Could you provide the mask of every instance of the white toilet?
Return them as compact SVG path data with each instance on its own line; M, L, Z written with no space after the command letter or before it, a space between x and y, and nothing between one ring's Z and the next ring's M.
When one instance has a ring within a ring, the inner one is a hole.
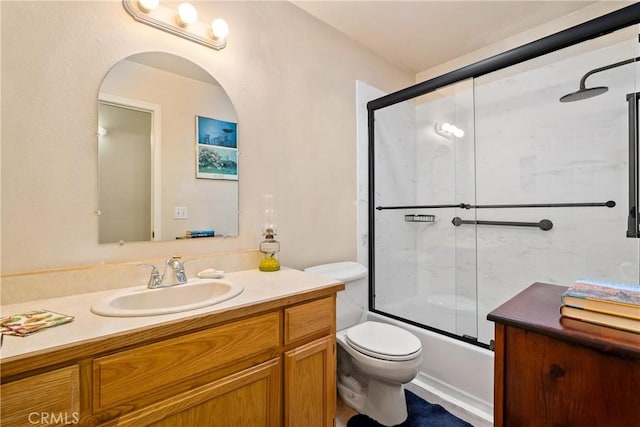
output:
M422 360L422 349L420 340L413 334L401 328L381 322L365 321L366 312L364 304L367 299L367 269L360 264L353 262L341 262L306 268L305 272L321 275L345 282L344 292L338 293L336 306L338 355L337 382L339 395L351 407L375 420L382 425L391 426L404 422L407 417L407 408L403 385L415 378Z

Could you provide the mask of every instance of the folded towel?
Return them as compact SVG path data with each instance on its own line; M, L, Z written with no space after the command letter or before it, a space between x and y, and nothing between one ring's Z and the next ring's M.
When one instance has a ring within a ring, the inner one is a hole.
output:
M74 317L49 311L42 309L32 311L4 317L0 319L0 332L3 334L21 336L26 336L46 328L55 326L70 322L74 319Z

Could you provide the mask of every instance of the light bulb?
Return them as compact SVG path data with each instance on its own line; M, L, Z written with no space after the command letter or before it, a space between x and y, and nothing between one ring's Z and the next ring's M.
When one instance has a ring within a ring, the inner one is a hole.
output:
M198 16L196 8L190 3L185 2L180 4L178 8L178 12L177 21L180 26L185 27L197 21Z
M148 13L157 8L159 4L159 0L138 0L138 6L140 10L146 13Z
M436 124L435 129L436 133L444 137L449 138L454 137L458 138L462 138L465 134L463 130L456 126L450 123L446 122L441 124Z
M229 30L228 24L222 19L218 18L213 21L211 25L211 35L213 39L219 40L223 40L228 36Z

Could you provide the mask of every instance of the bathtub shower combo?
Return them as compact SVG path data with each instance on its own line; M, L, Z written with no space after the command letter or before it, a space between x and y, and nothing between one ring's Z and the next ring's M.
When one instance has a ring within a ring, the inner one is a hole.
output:
M640 234L638 210L638 103L640 92L640 42L639 38L640 4L634 5L466 67L368 102L368 218L369 310L373 315L423 331L429 336L446 336L446 341L423 342L425 370L439 371L430 365L441 342L458 342L438 358L457 361L462 373L475 357L487 357L493 338L493 324L485 319L489 312L534 282L568 285L581 278L640 283ZM469 358L457 356L465 347Z

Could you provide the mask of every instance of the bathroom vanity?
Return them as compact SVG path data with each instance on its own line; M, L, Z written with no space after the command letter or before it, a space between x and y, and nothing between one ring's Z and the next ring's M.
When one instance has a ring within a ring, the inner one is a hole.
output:
M88 310L92 302L108 293L103 292L37 301L48 309L76 316L73 322L21 338L8 336L4 338L2 362L2 425L18 426L38 424L54 425L113 426L239 425L254 426L333 426L336 402L335 379L335 296L345 285L320 276L284 269L273 273L263 273L253 270L228 274L226 278L244 285L243 294L217 305L189 312L134 318L117 318L96 316ZM3 307L3 311L22 308L23 304Z
M495 322L494 426L626 426L637 425L640 415L640 334L599 326L559 316L560 298L566 287L540 283L535 283L489 314L488 319Z

